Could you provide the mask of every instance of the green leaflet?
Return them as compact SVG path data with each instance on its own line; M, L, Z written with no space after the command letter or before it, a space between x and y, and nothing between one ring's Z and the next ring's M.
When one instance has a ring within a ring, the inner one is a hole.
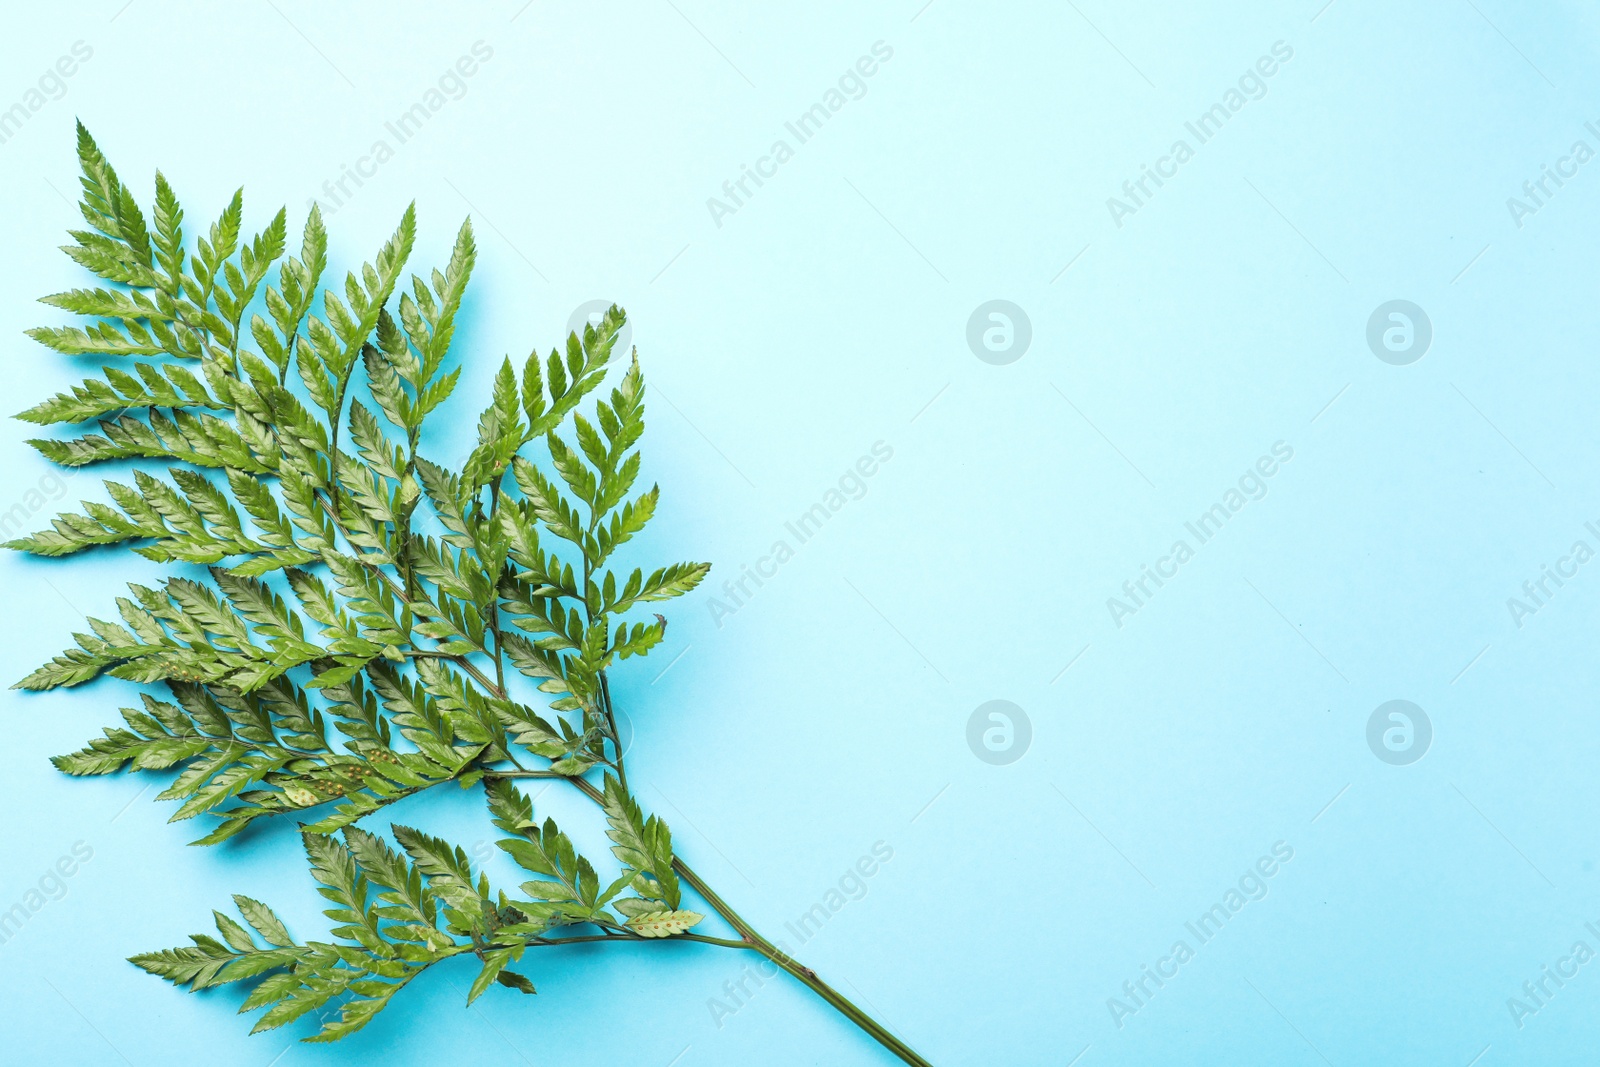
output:
M555 909L549 914L561 914L580 920L593 916L601 905L598 875L587 859L577 854L569 838L558 829L553 819L546 819L543 827L526 831L521 839L506 839L496 843L520 866L542 878L521 884L523 891L539 901L547 902Z
M467 1000L469 1005L485 992L492 981L530 995L536 992L532 983L524 976L505 969L509 963L516 961L522 954L523 946L489 950L483 954L484 965L469 990Z
M705 919L704 915L696 912L684 910L651 911L630 919L627 924L628 928L648 938L663 938L686 932Z
M644 818L636 802L624 791L617 777L606 775L604 808L608 824L608 835L614 843L612 852L631 876L631 884L640 897L660 901L669 909L676 909L680 903L681 892L676 874L672 870L673 857L670 832L665 823L655 816Z

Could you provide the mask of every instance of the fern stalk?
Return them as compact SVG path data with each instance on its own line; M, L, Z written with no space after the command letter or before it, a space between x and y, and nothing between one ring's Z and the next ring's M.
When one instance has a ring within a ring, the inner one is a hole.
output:
M470 956L481 965L467 1002L497 985L531 995L534 983L512 967L530 951L564 945L680 941L761 953L908 1065L928 1061L753 928L677 856L666 822L644 812L629 788L609 670L663 641L667 620L627 621L632 614L695 589L710 564L617 569L617 554L654 516L658 488L637 492L646 387L636 352L607 397L599 395L625 315L617 307L546 357L499 365L471 454L455 469L421 453L423 423L451 397L461 372L443 370L476 254L470 221L459 230L447 267L400 284L416 238L413 206L375 258L336 290L320 285L327 266L325 227L313 207L297 255L286 256L286 212L244 242L242 192L191 249L177 196L159 173L150 221L83 126L78 127L85 228L64 251L107 284L43 298L83 323L29 331L56 352L122 362L18 416L47 427L98 421L98 430L31 442L52 461L73 467L113 460L167 461L166 477L137 469L132 484L106 482L112 504L92 502L6 547L52 557L117 544L178 569L159 588L131 585L114 622L90 618L91 633L17 684L32 691L79 685L107 675L153 688L101 738L53 762L69 775L177 769L161 799L182 802L172 820L219 819L195 844L219 844L257 822L292 816L334 925L329 942L297 941L266 904L236 895L240 920L214 912L217 935L192 935L192 945L133 956L135 965L190 989L250 982L241 1011L263 1010L257 1032L317 1013L323 1025L308 1041L336 1041L363 1027L420 973L444 960ZM397 849L361 824L394 803L449 782L480 788L504 852L531 877L513 896L473 869L462 849L413 827L391 826ZM616 863L609 885L550 818L539 821L518 780L563 778L601 808ZM682 906L685 883L735 930L737 940L695 932L705 916Z

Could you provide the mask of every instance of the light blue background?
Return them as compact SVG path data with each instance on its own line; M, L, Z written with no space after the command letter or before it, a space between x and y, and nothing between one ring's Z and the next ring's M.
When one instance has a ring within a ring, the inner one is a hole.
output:
M31 298L88 281L55 247L75 221L74 113L145 200L160 165L199 224L243 181L252 229L287 202L296 233L307 204L479 39L494 57L328 221L339 272L370 256L414 196L423 226L414 265L442 264L461 217L473 214L482 254L456 352L469 369L436 454L457 460L498 357L554 343L577 304L602 297L625 305L653 392L647 463L666 491L647 556L713 560L713 586L759 558L877 440L894 458L736 614L713 623L710 587L672 605L668 644L615 679L639 733L630 760L642 800L673 824L680 852L760 928L777 937L879 840L895 857L797 954L938 1064L1559 1064L1593 1062L1600 963L1590 963L1519 1029L1505 1003L1600 921L1595 865L1597 563L1517 628L1505 603L1600 518L1596 280L1600 162L1592 162L1519 229L1505 204L1600 119L1596 15L1585 4L1474 0L1189 4L714 4L340 5L261 0L231 7L111 1L13 9L0 43L0 108L81 39L94 56L0 151L7 404L17 411L82 376L20 332L61 318ZM0 953L0 1035L7 1062L317 1064L885 1064L893 1061L793 982L771 982L719 1029L707 1007L744 960L700 945L535 955L536 999L498 991L463 1011L468 966L430 972L362 1034L331 1048L292 1044L304 1027L248 1039L235 991L187 996L121 962L130 953L179 943L236 891L271 902L303 938L326 930L293 834L279 826L236 847L197 850L139 777L68 781L46 763L111 724L132 687L107 682L62 694L4 696L2 910L79 840L95 855ZM61 562L2 558L8 678L47 659L131 577L153 580L164 568L110 552ZM1114 626L1105 603L1280 439L1295 458L1134 617ZM1109 198L1281 39L1294 57L1137 215L1112 223ZM1121 1029L1106 1005L1279 840L1295 858ZM879 40L894 56L742 209L716 224L705 204ZM1366 747L1368 714L1395 697L1423 706L1436 735L1420 763L1390 767ZM1390 367L1365 346L1368 314L1395 297L1425 308L1435 339L1420 363ZM966 348L967 315L993 297L1025 308L1035 336L1022 360L991 367ZM964 740L972 709L1000 697L1032 718L1032 749L1010 767L980 763ZM480 851L495 837L476 800L441 793L395 812ZM2 512L50 470L23 442L35 428L7 422ZM593 852L604 844L590 808L554 788L537 800ZM66 502L103 493L93 472L73 480Z

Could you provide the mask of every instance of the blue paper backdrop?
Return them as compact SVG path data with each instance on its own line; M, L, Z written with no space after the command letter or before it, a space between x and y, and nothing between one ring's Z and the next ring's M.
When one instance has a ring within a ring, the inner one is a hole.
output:
M198 225L245 182L248 227L322 199L339 273L371 256L413 197L423 225L415 265L442 264L462 217L474 218L482 254L456 352L466 376L433 453L459 460L499 357L553 344L585 301L622 302L651 384L648 472L666 495L641 559L711 559L712 582L673 605L667 645L615 677L636 731L631 776L688 858L732 903L938 1064L1589 1063L1600 997L1595 698L1600 534L1596 280L1600 22L1587 4L1471 0L1191 4L715 3L189 4L110 0L12 9L0 47L0 221L8 410L17 411L93 370L34 345L21 331L65 319L32 298L89 282L55 247L76 220L72 117L81 116L142 198L161 166ZM6 694L0 911L22 903L27 918L0 947L0 1029L7 1062L317 1064L886 1064L890 1059L793 982L738 983L743 959L700 945L535 955L536 999L499 990L463 1011L468 965L430 972L363 1033L333 1048L295 1044L305 1027L250 1038L234 991L186 996L122 963L129 953L179 943L236 891L273 903L302 937L326 930L289 827L203 851L140 777L68 781L45 762L109 725L133 688L113 681L48 696ZM8 679L49 658L130 579L151 581L165 569L118 551L59 561L1 558ZM7 422L0 507L9 536L103 491L96 471L62 481ZM440 791L394 811L489 858L495 834L473 796ZM605 844L586 804L553 787L535 801L595 853ZM846 875L874 847L893 855L859 883ZM787 525L821 504L804 542ZM820 904L807 941L787 929Z

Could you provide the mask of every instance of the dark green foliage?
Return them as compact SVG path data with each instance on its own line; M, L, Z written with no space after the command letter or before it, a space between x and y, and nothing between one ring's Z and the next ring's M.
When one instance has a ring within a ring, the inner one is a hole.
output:
M105 675L155 688L100 738L54 762L69 775L172 769L173 820L210 819L197 844L215 844L271 816L292 815L333 923L330 942L297 941L264 903L235 896L242 922L216 912L218 936L194 935L193 945L134 957L141 968L193 989L250 980L243 1010L266 1009L255 1029L273 1029L316 1011L324 1024L313 1040L334 1040L362 1027L422 969L461 954L479 961L469 1001L495 984L532 994L531 980L509 968L529 949L594 937L617 941L682 936L703 917L682 907L669 830L628 793L606 671L661 642L667 622L644 607L692 591L709 565L615 568L616 554L654 515L658 488L637 490L646 387L635 355L601 396L624 318L618 307L546 356L501 362L470 453L454 464L422 453L427 419L440 416L461 375L446 365L476 254L471 224L462 225L445 268L405 277L417 230L412 207L371 262L327 289L327 233L315 208L304 224L298 256L286 256L287 216L280 210L254 238L245 238L243 193L189 246L179 199L159 173L149 216L80 125L84 228L65 251L104 284L44 298L80 321L30 332L55 352L122 361L18 416L68 433L32 444L65 466L133 458L159 465L105 485L112 503L90 502L8 547L48 557L122 544L159 563L201 564L116 600L117 622L90 619L73 646L17 684L35 690L85 684ZM448 782L483 789L505 852L532 876L515 898L492 889L459 848L415 828L392 827L397 848L357 824L397 800ZM540 822L511 778L580 775L603 774L603 789L578 781L602 805L617 862L607 881L549 818Z

